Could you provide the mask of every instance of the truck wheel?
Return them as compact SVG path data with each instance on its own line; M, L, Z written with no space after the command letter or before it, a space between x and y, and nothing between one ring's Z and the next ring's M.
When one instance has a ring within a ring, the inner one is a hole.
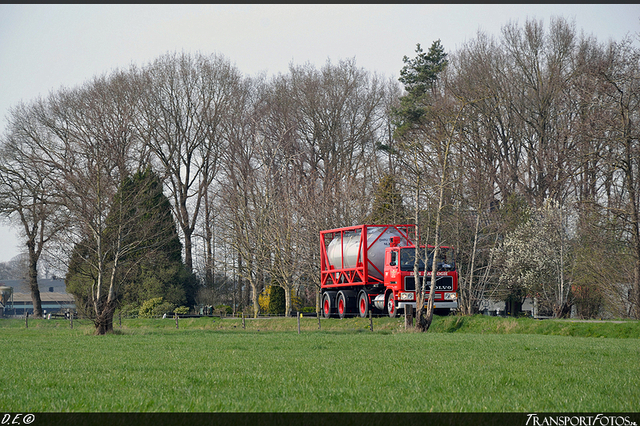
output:
M393 293L391 292L388 297L387 300L387 311L390 318L396 318L397 314L397 309L395 305L395 302Z
M366 292L362 291L361 291L358 297L358 311L361 318L365 318L368 316L369 312L369 301Z
M331 301L331 297L329 293L327 292L328 293L324 293L322 301L322 309L324 318L330 318L331 316L332 305Z
M339 317L342 319L346 316L347 312L347 302L344 293L340 292L338 293L337 302L337 309Z

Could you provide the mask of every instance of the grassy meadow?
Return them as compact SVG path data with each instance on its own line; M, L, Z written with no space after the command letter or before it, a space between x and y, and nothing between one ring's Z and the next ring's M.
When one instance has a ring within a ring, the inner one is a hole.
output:
M177 330L174 319L127 319L115 324L115 333L104 336L94 336L92 324L86 320L75 321L73 330L64 320L30 320L26 329L24 320L0 320L0 358L4 366L0 382L0 411L11 412L524 412L637 412L640 402L640 323L634 320L621 323L560 321L485 317L452 317L436 318L429 333L405 332L403 319L373 318L373 332L368 318L322 319L301 318L301 333L297 333L297 318L246 319L244 329L240 318L206 318L180 319Z

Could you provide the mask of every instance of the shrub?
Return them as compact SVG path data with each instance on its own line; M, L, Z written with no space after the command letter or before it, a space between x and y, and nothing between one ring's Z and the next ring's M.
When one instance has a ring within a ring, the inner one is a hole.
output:
M116 312L116 316L120 315L125 318L135 317L139 315L139 313L140 307L132 304L128 304L123 306L118 310Z
M165 301L161 296L157 298L153 298L148 300L143 303L139 311L139 316L143 318L149 318L162 315L166 313L170 313L174 310L174 305L170 303Z
M265 313L267 313L269 304L270 292L271 286L266 286L263 291L259 294L258 299L259 308L260 312Z
M221 305L216 305L215 308L217 310L224 311L227 315L231 315L233 312L232 308L228 305L220 304Z
M174 313L180 315L184 315L189 314L189 308L185 306L181 306L174 309Z

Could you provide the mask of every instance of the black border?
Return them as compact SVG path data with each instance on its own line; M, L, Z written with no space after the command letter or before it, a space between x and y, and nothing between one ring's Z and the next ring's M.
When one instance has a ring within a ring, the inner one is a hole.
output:
M0 413L0 424L17 425L74 425L91 426L120 425L151 426L224 426L228 425L249 426L388 426L440 426L466 425L480 426L517 425L530 426L640 426L640 413L541 413L536 413Z

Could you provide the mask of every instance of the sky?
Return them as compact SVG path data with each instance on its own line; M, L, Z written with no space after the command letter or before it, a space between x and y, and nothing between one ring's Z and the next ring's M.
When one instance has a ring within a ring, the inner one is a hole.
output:
M114 4L0 4L0 134L4 134L8 110L22 102L26 103L65 87L75 87L95 77L132 64L143 66L167 52L222 54L245 75L286 73L290 64L301 65L307 62L319 68L329 60L333 63L343 59L355 59L357 66L390 78L398 78L404 56L414 57L417 42L426 47L439 38L447 52L454 52L481 31L499 38L502 27L512 21L522 25L528 19L540 20L548 28L551 17L562 17L574 22L577 30L596 37L600 41L621 40L626 36L640 34L640 5L636 4L385 4L246 4L234 5L216 4L168 5ZM23 250L18 227L0 221L0 262L9 261Z

